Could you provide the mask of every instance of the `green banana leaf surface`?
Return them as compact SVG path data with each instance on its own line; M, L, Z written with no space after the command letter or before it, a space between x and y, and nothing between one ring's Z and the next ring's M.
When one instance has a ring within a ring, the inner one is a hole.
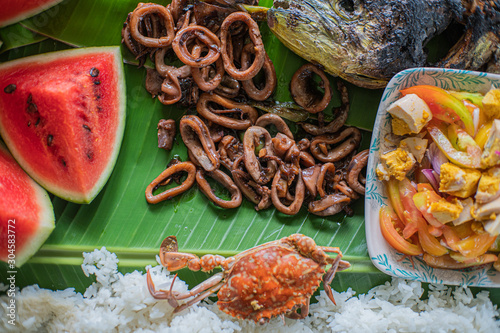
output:
M310 215L304 207L295 217L286 216L273 209L256 212L250 202L245 202L237 209L227 210L216 207L195 187L177 198L151 206L145 200L145 190L148 184L162 172L169 161L176 155L185 160L188 156L179 134L172 151L168 152L157 148L157 124L160 119L179 119L190 110L175 106L164 106L144 89L145 68L138 68L128 50L121 48L125 61L125 77L127 84L127 118L124 138L116 166L107 184L97 198L89 205L74 204L52 196L56 219L56 229L37 254L18 270L16 284L20 287L33 284L52 289L74 288L81 292L93 281L81 271L82 254L104 246L120 258L119 268L124 273L156 263L155 256L163 239L170 235L177 235L180 251L202 255L208 253L230 256L257 245L296 233L301 233L313 237L318 245L339 247L353 267L337 275L332 285L338 292L350 288L362 293L390 279L372 265L368 255L365 235L363 197L352 205L354 215L349 217L342 213L326 218ZM67 0L49 10L16 25L14 29L29 29L38 40L9 41L9 45L14 45L0 55L0 62L31 55L74 47L120 45L122 23L139 2L128 0ZM268 30L265 22L260 22L261 30L266 49L276 68L279 85L273 99L282 102L291 101L288 87L292 75L305 61L284 47ZM361 89L348 84L351 106L348 124L364 129L362 148L368 147L377 108L382 91ZM179 272L179 276L192 286L208 277L207 273L191 272L186 269ZM336 93L326 114L341 104ZM0 281L6 281L7 265L0 264ZM500 293L491 288L491 298L498 304ZM12 27L0 28L0 37L5 36ZM263 0L260 5L270 6L273 1ZM330 78L334 88L336 78Z

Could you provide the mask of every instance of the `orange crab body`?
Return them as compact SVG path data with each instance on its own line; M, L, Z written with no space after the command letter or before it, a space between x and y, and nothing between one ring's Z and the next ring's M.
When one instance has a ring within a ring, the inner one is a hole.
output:
M240 255L241 257L235 261L225 279L226 283L222 286L218 293L218 305L221 310L233 316L258 321L262 318L269 318L292 311L299 306L306 306L311 296L318 287L325 272L326 263L318 263L311 259L298 254L296 250L285 243L272 242L258 247Z
M253 320L260 323L265 323L275 316L285 316L295 319L305 318L308 314L310 297L317 290L322 280L328 297L334 302L330 284L336 272L350 267L349 263L341 260L342 254L338 248L317 246L312 238L299 234L295 234L247 250L233 257L225 258L218 255L205 255L200 258L193 254L176 252L178 248L175 236L166 237L160 248L160 258L163 265L170 271L187 267L192 270L210 271L220 266L223 271L214 275L186 293L180 293L170 290L156 290L148 271L148 285L150 293L157 299L166 299L175 308L174 312L180 311L218 291L218 305L221 310L235 317ZM179 300L192 298L183 304L178 304ZM334 259L325 253L337 253ZM325 272L326 265L332 266Z

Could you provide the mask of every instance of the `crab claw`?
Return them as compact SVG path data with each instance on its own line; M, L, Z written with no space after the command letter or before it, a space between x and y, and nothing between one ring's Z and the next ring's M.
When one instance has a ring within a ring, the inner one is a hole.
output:
M170 236L164 239L160 247L160 251L159 255L161 263L168 270L172 272L183 268L188 267L192 270L196 271L202 269L199 266L199 259L196 255L185 253L178 253L178 244L177 240L175 236Z

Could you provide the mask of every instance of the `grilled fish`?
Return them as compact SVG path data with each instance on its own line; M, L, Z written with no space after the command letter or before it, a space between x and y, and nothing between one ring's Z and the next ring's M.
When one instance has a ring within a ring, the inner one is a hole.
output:
M500 44L500 1L460 0L291 0L275 0L273 7L267 11L267 21L272 32L290 49L310 62L322 65L328 73L338 76L361 87L370 88L383 88L392 76L406 68L428 66L425 47L430 39L441 33L454 21L464 22L466 31L460 40L437 66L444 67L479 70L492 59L499 60L494 55Z

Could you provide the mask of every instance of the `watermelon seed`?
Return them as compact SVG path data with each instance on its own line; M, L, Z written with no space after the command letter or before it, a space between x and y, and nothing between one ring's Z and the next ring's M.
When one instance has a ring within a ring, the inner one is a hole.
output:
M97 77L99 74L99 70L97 68L93 67L92 69L91 67L90 73L91 77Z
M47 144L48 146L52 146L53 139L53 135L50 135L50 133L47 137Z
M30 95L28 97L27 103L30 104L32 103L32 95L30 92Z
M89 160L92 160L93 158L93 152L89 152L86 154Z
M10 84L4 88L4 92L8 94L10 94L14 92L16 90L17 86L14 84Z
M60 161L65 168L67 166L66 161L62 158L60 158Z
M29 103L27 110L30 113L34 113L38 111L36 104L32 103Z
M28 121L27 126L30 127L31 125L31 121Z
M91 132L91 130L89 126L85 124L82 125L84 129L90 132Z
M41 118L37 118L35 125L36 126L38 126L41 120Z
M94 81L95 86L96 85L100 85L101 82L99 81Z

